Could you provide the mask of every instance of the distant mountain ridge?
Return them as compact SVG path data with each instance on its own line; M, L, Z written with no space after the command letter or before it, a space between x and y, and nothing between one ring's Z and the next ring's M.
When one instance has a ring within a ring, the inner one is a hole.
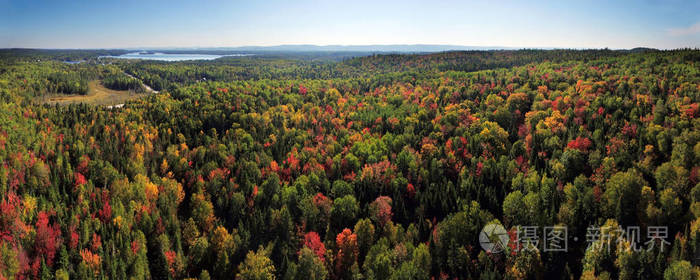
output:
M452 45L420 44L401 44L379 45L321 45L300 44L296 45L257 46L225 47L201 47L179 48L157 48L165 50L191 50L236 51L253 51L257 52L261 51L280 52L316 52L320 51L333 52L403 52L407 53L430 52L456 51L463 50L512 50L517 48L494 46L474 46Z

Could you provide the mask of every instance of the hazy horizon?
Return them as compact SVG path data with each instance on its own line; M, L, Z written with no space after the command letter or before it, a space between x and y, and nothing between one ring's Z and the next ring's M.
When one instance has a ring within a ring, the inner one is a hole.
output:
M537 47L499 46L474 46L439 44L373 44L341 45L337 44L329 45L301 44L285 44L283 45L254 45L232 46L191 46L187 47L179 46L145 47L99 48L62 48L40 47L0 47L0 49L71 50L113 50L136 51L229 51L239 52L241 51L262 52L282 52L286 51L297 52L317 52L315 51L328 52L430 52L453 51L462 51L475 50L479 51L522 50L526 49L539 50L578 50L599 49L622 50L629 50L642 48L663 50L686 49L696 49L699 47L657 48L645 46L638 46L626 48L611 48L607 47L595 48L555 47L549 47L545 46Z
M201 48L300 45L444 45L476 47L521 48L627 49L642 47L668 49L700 47L700 2L683 0L657 1L591 1L584 3L546 3L542 1L509 1L498 3L483 1L444 1L437 3L416 0L400 1L362 1L350 3L344 2L307 0L290 3L283 1L216 1L186 2L157 0L145 2L139 1L28 1L0 0L0 48L87 49L126 49Z

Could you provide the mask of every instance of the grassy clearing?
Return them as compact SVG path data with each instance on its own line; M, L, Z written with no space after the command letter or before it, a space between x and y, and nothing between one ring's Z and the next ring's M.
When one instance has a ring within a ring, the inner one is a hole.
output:
M37 102L44 104L58 104L63 105L85 103L95 105L112 105L125 103L128 100L142 97L148 95L144 93L136 93L128 91L121 91L105 88L99 80L95 80L88 83L89 90L87 95L65 95L61 94L55 95L50 95L36 98Z

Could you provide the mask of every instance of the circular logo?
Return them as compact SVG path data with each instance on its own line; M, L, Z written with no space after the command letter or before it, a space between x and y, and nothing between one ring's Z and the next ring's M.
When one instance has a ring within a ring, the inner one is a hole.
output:
M481 231L479 235L479 239L481 247L486 251L492 253L500 253L504 250L507 245L509 241L509 236L507 232L503 226L499 224L494 223L490 223L485 226Z

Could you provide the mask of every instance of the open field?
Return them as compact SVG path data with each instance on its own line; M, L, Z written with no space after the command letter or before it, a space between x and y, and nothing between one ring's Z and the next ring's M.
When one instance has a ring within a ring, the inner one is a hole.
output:
M44 104L61 104L63 105L83 103L97 105L112 105L125 103L128 100L142 97L147 95L144 93L136 93L128 91L121 91L109 89L103 86L99 80L94 80L89 83L89 91L87 95L63 95L65 94L47 96L36 98L37 102Z

